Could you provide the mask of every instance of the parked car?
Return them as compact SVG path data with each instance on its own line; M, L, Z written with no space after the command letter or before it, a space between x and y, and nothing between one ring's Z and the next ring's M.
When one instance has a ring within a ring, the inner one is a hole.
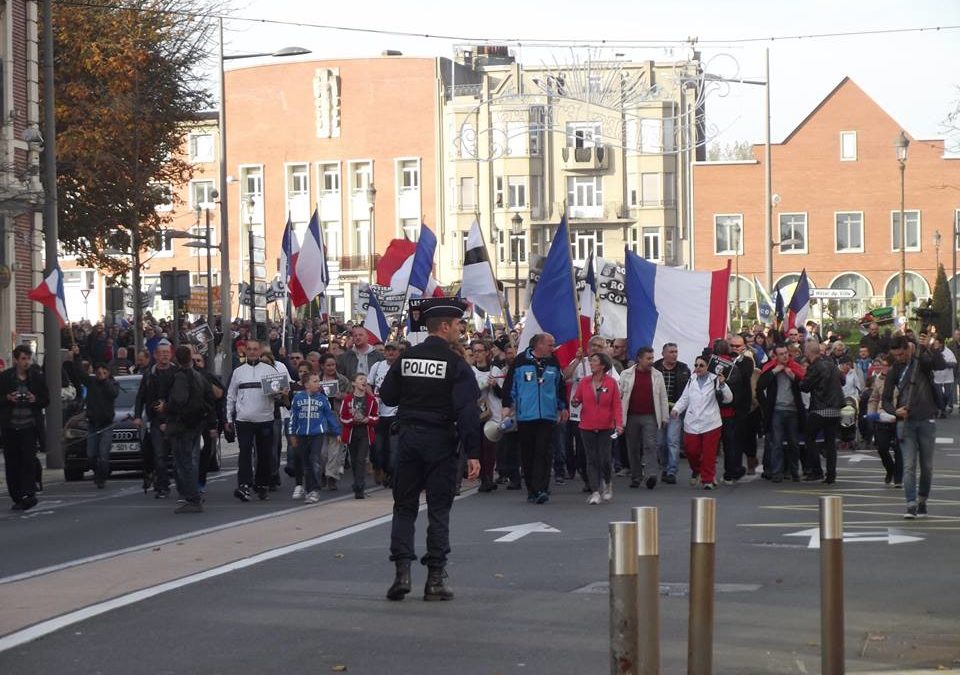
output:
M140 374L115 377L119 387L119 393L115 403L115 414L110 457L110 471L132 471L139 472L143 470L141 449L144 433L133 424L133 413L135 401L141 378ZM83 479L85 471L89 469L86 444L88 422L84 410L69 418L64 426L63 440L64 450L64 475L66 481L78 481Z

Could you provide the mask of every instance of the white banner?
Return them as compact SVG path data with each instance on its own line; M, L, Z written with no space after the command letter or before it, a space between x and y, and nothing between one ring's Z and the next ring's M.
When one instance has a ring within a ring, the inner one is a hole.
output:
M597 257L596 262L597 291L600 317L599 334L608 339L621 338L627 338L627 305L624 279L625 275L625 268L617 262Z

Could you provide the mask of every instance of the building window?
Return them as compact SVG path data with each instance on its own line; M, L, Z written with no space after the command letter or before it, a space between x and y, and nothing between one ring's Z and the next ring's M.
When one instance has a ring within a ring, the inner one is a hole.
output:
M642 206L660 206L662 198L661 173L641 173L641 194Z
M189 135L189 159L193 162L214 162L214 139L213 134L205 133L198 133Z
M671 207L676 205L676 176L675 172L665 172L663 175L663 202L664 206Z
M582 148L590 148L595 147L602 143L601 132L601 122L568 122L566 126L567 143L567 147Z
M665 230L664 259L664 263L668 265L673 265L676 260L676 247L677 229L674 227L667 227Z
M474 177L461 177L460 182L458 204L460 211L473 211L476 207L476 182Z
M603 238L603 230L573 230L573 241L571 245L571 253L574 263L578 264L582 264L589 258L591 254L595 257L604 257Z
M906 251L920 251L921 247L920 243L921 239L920 212L919 210L904 211L904 215L906 230ZM900 214L898 210L891 212L892 240L892 251L899 251L901 239Z
M500 263L509 263L513 264L519 262L524 264L527 260L527 244L526 233L515 235L501 228L498 232L498 258Z
M629 202L631 207L635 207L638 206L638 192L636 188L631 188L629 194Z
M198 206L201 208L215 208L215 202L212 194L215 189L213 181L200 180L202 181L191 181L190 188L190 206L191 210L195 210Z
M719 214L714 216L715 230L715 255L743 255L742 235L743 218L741 214Z
M309 168L307 164L291 164L286 167L286 210L293 223L306 223L309 219L310 198L309 193Z
M359 162L352 164L351 169L352 173L351 178L351 186L354 194L361 194L365 195L367 190L372 183L372 165L368 162Z
M571 207L597 207L602 206L603 201L602 184L601 176L570 176L568 179L568 202Z
M628 229L628 239L627 246L631 252L639 255L641 251L640 248L640 229L635 227Z
M263 224L263 167L241 167L241 214L244 224L251 222L258 224ZM253 203L253 209L249 208L251 199Z
M495 199L495 208L503 208L504 204L504 192L503 177L498 175L495 179L494 195Z
M534 217L539 217L542 215L539 212L543 205L543 176L532 176L530 179L530 207L536 212Z
M835 240L836 252L860 252L864 251L863 240L863 212L840 212L835 214L835 226L836 236Z
M206 225L193 226L188 230L191 235L199 238L194 240L185 240L185 243L195 241L198 243L204 243L206 235ZM215 224L211 224L210 228L209 239L210 246L217 246L218 242L218 229ZM191 257L201 256L206 258L206 247L191 246L189 248ZM211 248L211 256L219 255L219 249Z
M508 204L510 208L518 209L527 207L527 177L512 176L508 178Z
M351 240L352 251L355 256L366 256L370 255L370 224L369 220L354 220L352 223Z
M419 189L419 162L416 160L404 160L400 162L401 178L401 182L400 187L401 191L411 191Z
M912 271L905 271L905 278L908 304L912 304L918 301L927 299L930 295L930 289L929 285L924 277ZM890 305L898 295L900 287L900 275L896 274L891 277L886 286L885 291L885 298Z
M841 161L857 161L857 131L844 131L840 133L840 157Z
M339 221L322 221L321 228L324 236L326 249L328 258L339 258L342 254L342 238L341 225Z
M331 194L340 192L340 169L338 164L334 163L320 165L321 181L321 194Z
M662 120L657 118L644 118L640 120L640 151L645 154L661 154L663 151L663 129Z
M530 122L528 131L529 139L529 152L531 156L539 156L542 151L542 145L543 131L545 124L545 110L544 106L532 106L530 109Z
M202 287L206 290L207 284L207 276L206 272L192 272L190 275L190 285L193 287ZM219 274L215 270L211 275L211 283L213 287L219 286ZM217 311L216 303L214 303L215 311Z
M158 212L169 212L173 210L173 192L172 187L168 184L163 184L153 183L152 186L156 188L156 194L157 202L154 208Z
M643 241L643 248L642 257L647 260L653 262L661 262L661 232L659 227L645 227L642 229Z
M401 227L403 235L407 240L414 241L418 240L420 232L420 220L416 218L405 218L401 220Z
M781 253L807 253L807 215L804 213L785 213L779 215L780 249Z

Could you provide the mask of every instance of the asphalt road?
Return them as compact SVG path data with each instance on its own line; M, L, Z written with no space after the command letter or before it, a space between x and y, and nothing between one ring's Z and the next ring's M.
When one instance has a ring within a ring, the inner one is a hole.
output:
M549 505L529 505L518 492L466 493L453 508L450 580L458 596L452 603L424 603L419 599L426 570L414 569L414 593L399 604L383 599L393 573L387 558L389 495L381 491L363 502L339 498L306 508L291 501L286 486L266 503L239 504L229 497L231 478L212 484L206 514L174 517L172 507L135 493L139 483L117 481L93 502L80 497L95 494L89 483L49 486L43 500L64 505L1 520L0 636L0 672L131 673L335 672L408 674L608 673L607 522L628 519L632 505L659 507L663 673L685 671L690 499L704 494L683 484L633 490L618 478L613 504L587 507L576 483L556 487ZM902 492L882 486L880 463L871 452L843 454L837 485L770 483L757 479L715 491L718 519L715 673L819 673L819 566L816 536L818 497L827 493L845 496L846 659L849 672L908 672L922 668L960 668L960 619L955 590L960 539L960 420L941 421L930 519L904 522ZM20 580L9 577L94 555L106 558ZM179 538L141 551L116 551L166 538ZM522 525L537 531L518 538L501 529ZM97 591L65 601L77 584Z

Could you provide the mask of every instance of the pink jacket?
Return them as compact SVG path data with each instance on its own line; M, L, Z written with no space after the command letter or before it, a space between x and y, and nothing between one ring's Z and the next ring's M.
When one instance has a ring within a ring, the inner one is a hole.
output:
M581 403L580 419L580 430L593 431L611 429L622 426L622 419L621 398L617 382L610 375L606 373L600 387L599 402L592 375L581 379L573 398Z

